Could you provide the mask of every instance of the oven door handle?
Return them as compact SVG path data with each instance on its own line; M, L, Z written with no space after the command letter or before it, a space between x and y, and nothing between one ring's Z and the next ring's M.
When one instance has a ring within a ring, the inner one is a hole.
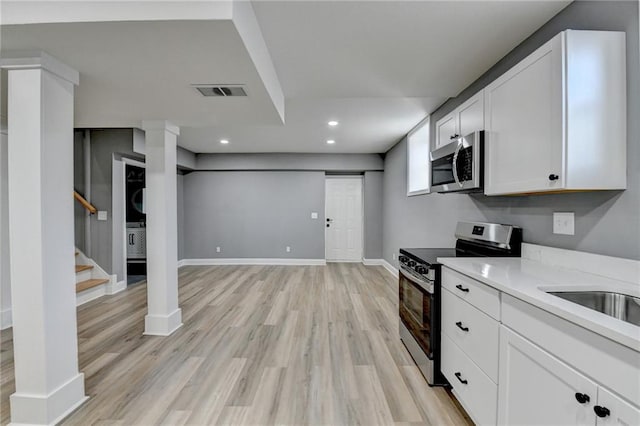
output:
M434 286L432 282L426 280L422 280L416 277L411 275L407 272L401 268L399 272L404 278L415 284L421 288L426 292L430 294L434 294Z
M459 142L454 153L453 159L453 163L452 167L453 175L455 182L461 187L463 187L463 182L462 184L460 180L457 171L457 165L459 153L463 145L462 140L459 140Z

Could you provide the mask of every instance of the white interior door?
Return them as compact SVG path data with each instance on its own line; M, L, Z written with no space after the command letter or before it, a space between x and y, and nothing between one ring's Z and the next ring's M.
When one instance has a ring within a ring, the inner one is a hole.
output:
M325 226L326 261L362 261L363 236L362 180L360 177L336 178L328 177L326 181Z

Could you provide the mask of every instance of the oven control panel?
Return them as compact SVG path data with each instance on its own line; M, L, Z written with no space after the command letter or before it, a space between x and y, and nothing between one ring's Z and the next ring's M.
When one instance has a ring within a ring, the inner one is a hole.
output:
M430 267L430 265L426 263L417 262L409 257L403 255L399 255L399 260L402 270L408 271L418 276L423 279L426 279L431 281L435 280L435 269Z

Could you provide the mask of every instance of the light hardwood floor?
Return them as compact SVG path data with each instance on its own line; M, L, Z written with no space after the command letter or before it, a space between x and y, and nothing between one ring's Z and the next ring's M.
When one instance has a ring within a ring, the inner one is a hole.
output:
M318 425L470 424L469 420L443 388L429 388L398 337L397 282L385 269L357 264L330 264L326 266L242 266L184 267L180 269L180 300L184 325L170 337L143 336L143 319L146 312L146 284L136 285L122 293L83 305L78 310L79 363L86 380L86 393L92 398L66 419L63 424L178 425L186 424L255 425L261 424ZM1 424L9 422L9 395L14 391L11 329L1 332L0 387Z

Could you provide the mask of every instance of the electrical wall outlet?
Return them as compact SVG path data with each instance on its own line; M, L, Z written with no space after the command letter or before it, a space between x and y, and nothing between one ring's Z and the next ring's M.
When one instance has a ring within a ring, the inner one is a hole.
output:
M316 212L312 212L311 215L311 219L318 219L318 213Z
M392 259L395 260L396 258L396 253L392 253Z
M574 212L553 212L553 234L570 235L575 235L575 218Z
M108 212L106 211L98 211L97 214L97 220L100 221L107 221L108 219Z
M291 247L290 246L286 246L286 252L291 252Z
M221 247L217 246L219 247L216 247L216 253L220 253L221 251Z

